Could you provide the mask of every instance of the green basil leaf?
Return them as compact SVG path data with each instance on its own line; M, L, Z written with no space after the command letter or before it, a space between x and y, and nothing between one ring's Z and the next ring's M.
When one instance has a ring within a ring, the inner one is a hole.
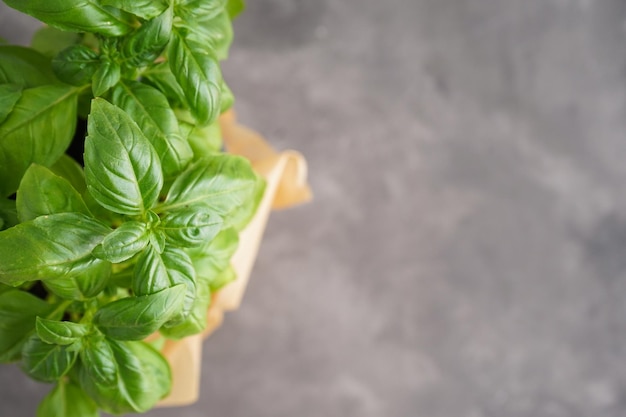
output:
M40 216L51 214L76 212L91 216L91 214L87 208L80 195L67 180L56 175L50 170L40 165L32 164L23 177L16 197L18 217L21 222L28 221Z
M231 19L231 20L235 18L241 13L245 10L245 1L243 0L228 0L226 5L226 9Z
M229 266L215 277L215 279L211 280L209 285L212 292L215 292L222 288L228 284L236 280L237 276L236 277L236 272L232 266L233 265L229 265Z
M159 227L174 244L181 247L188 247L199 246L212 240L221 230L223 221L220 217L199 207L188 208L166 213L162 220L162 224Z
M196 294L189 312L184 321L175 324L175 325L163 327L160 332L166 337L172 339L181 339L201 332L206 328L208 311L211 301L211 291L208 279L200 277L198 277L196 284Z
M132 21L131 16L113 8L102 6L98 0L3 0L7 5L31 16L51 26L64 30L74 32L93 32L109 36L120 36L130 32Z
M83 347L79 353L80 362L86 375L97 385L105 387L116 387L118 380L118 373L119 371L115 356L110 344L102 335L92 335L84 339L83 343Z
M11 285L20 282L66 276L79 272L88 263L92 250L111 230L98 222L82 214L76 213L61 213L37 218L0 232L0 282Z
M198 160L182 173L174 182L171 187L164 203L158 208L159 212L171 211L192 206L201 206L205 209L224 218L233 215L238 211L249 210L249 206L257 190L257 177L247 160L239 156L227 155L216 155Z
M184 27L187 31L187 39L210 48L216 56L218 60L223 60L227 58L229 49L233 39L233 30L231 20L226 11L223 11L211 17L211 18L187 22L179 24L180 27Z
M71 382L60 380L53 390L43 399L38 408L37 413L37 417L99 417L98 407L89 396L78 386Z
M123 55L126 59L128 64L134 67L143 66L152 62L159 57L168 43L171 36L173 16L171 8L168 8L159 16L145 23L138 29L125 39L122 49Z
M113 339L122 340L142 340L159 329L170 319L181 311L184 302L187 289L186 285L181 284L150 295L123 298L112 302L100 308L94 316L93 322L103 334Z
M222 135L219 120L205 126L195 126L181 121L181 132L184 126L187 137L187 139L193 151L195 161L204 157L213 156L221 151L222 147Z
M221 85L222 88L221 93L221 113L225 112L233 106L234 102L234 96L231 90L228 86L224 80Z
M101 96L118 83L121 78L121 70L120 65L116 62L105 60L104 59L93 75L92 80L92 90L95 97Z
M136 254L143 250L149 243L149 232L148 227L145 222L129 221L124 223L104 239L101 244L94 249L93 255L97 257L113 263L121 263L131 258Z
M76 190L81 194L85 192L86 186L83 169L76 161L67 155L63 154L50 168L50 170L59 176L66 179L73 187Z
M83 301L96 296L100 294L109 283L111 275L111 263L99 259L91 258L81 266L80 271L75 271L71 275L60 278L56 278L46 279L43 283L47 290L59 297L65 299Z
M92 103L92 110L88 122L89 135L85 142L85 174L89 192L104 207L119 214L138 215L144 214L156 202L163 183L163 179L160 161L156 151L134 121L124 111L102 99L95 99Z
M54 307L31 294L21 290L13 289L0 292L0 362L6 362L13 361L19 358L23 345L28 338L35 331L35 321L37 316L46 316L51 313Z
M36 322L36 332L38 337L45 343L65 346L78 342L92 330L89 325L64 321L58 321L37 317Z
M209 283L218 282L221 274L230 266L230 261L238 246L239 242L239 237L237 232L233 227L222 231L210 242L202 247L191 249L187 251L192 260L197 276L207 279ZM215 290L219 285L210 284Z
M144 19L151 19L163 13L168 7L167 2L160 0L100 0L101 4L118 8L125 11L133 14Z
M49 85L23 90L21 97L8 117L0 126L0 193L6 196L16 191L22 176L26 170L33 162L46 166L53 164L65 151L72 139L75 129L76 121L76 90L68 86Z
M0 83L14 84L25 88L34 87L55 83L56 81L51 68L50 59L31 49L17 46L0 46Z
M185 94L181 87L176 80L168 63L164 62L156 65L143 73L142 80L146 83L156 88L164 94L173 107L187 107Z
M160 159L164 177L170 178L178 174L186 167L193 157L193 153L187 141L182 138L176 117L164 95L156 89L148 85L136 82L121 83L112 90L111 101L130 115L153 145Z
M12 227L18 224L19 222L17 215L16 203L15 200L4 198L0 198L0 217L3 222L3 228L0 228L1 230Z
M107 340L113 354L114 364L106 368L116 370L110 375L115 384L102 384L92 378L87 369L90 363L82 360L77 364L79 382L82 387L96 402L101 408L110 413L117 414L136 412L144 412L152 408L161 399L169 393L171 385L171 372L167 362L160 353L146 343L142 342L120 342L112 340Z
M168 49L168 61L173 74L184 93L191 112L201 125L205 125L214 121L220 115L220 96L221 90L220 85L222 77L217 59L209 53L204 45L185 39L179 30L174 30Z
M188 255L181 249L166 246L161 254L153 246L148 246L138 258L135 266L132 283L133 292L138 295L144 295L153 294L168 288L174 287L180 284L184 284L186 289L183 306L182 310L176 315L171 317L170 322L180 322L188 315L193 305L196 294L196 280L194 267Z
M181 15L181 17L193 18L199 16L203 19L209 19L215 16L224 10L227 0L181 0L177 2L177 14Z
M36 335L32 335L24 345L22 351L22 362L24 371L31 377L37 380L45 382L52 382L57 380L69 372L76 360L77 356L77 351L65 346L45 343Z
M96 52L84 45L71 45L59 53L52 61L52 67L55 74L60 80L66 83L78 86L89 84L97 71L101 65L99 53Z
M22 88L14 84L0 84L0 125L6 119L13 109L15 105L20 98L22 94Z
M31 47L46 57L52 58L62 51L70 46L78 43L81 38L79 34L60 30L56 28L48 26L44 26L36 31L31 41Z

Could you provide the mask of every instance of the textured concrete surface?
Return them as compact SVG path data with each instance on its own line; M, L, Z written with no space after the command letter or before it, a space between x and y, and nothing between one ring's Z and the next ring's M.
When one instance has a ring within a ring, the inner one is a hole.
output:
M224 326L204 345L203 400L189 408L151 411L150 416L298 417L616 417L626 415L626 51L626 3L620 0L320 0L250 0L249 12L236 23L236 42L225 73L236 95L241 120L270 137L278 148L296 148L308 156L316 201L307 206L273 215L242 310L228 316ZM27 381L13 366L0 368L0 416L30 416L47 387ZM1 7L0 35L16 41L31 27Z

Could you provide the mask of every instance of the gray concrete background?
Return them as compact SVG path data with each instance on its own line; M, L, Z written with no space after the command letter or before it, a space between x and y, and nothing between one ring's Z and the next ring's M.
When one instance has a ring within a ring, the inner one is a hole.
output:
M242 310L228 315L224 326L204 345L203 398L194 407L150 412L148 416L292 417L616 417L626 415L626 3L622 0L250 0L249 11L236 23L236 42L224 72L236 95L241 120L266 135L279 149L300 149L310 161L310 179L317 198L311 205L273 214ZM0 416L31 416L48 387L30 382L11 366L0 368ZM0 7L0 35L19 42L32 26Z

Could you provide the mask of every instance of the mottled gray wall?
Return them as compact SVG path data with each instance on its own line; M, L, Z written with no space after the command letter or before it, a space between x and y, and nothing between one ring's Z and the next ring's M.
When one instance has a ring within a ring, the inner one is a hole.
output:
M224 326L204 345L203 400L189 408L152 411L149 416L290 417L617 417L626 415L626 4L622 0L251 0L248 12L236 22L236 42L224 72L236 95L241 120L265 134L279 149L296 148L308 156L314 203L273 215L242 310L228 315ZM47 387L30 382L10 366L0 368L0 416L30 416ZM0 36L19 41L30 23L0 8Z

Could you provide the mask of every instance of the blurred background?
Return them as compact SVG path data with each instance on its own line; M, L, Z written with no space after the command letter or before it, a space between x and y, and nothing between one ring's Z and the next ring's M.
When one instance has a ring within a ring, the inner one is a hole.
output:
M204 345L202 399L191 407L150 411L147 416L292 417L616 417L626 415L626 2L620 0L250 0L247 12L235 22L235 44L223 71L235 94L240 121L264 134L279 149L299 149L307 157L315 200L306 206L273 213L241 311L228 314L224 324ZM1 366L0 415L31 416L49 387L29 381L13 366ZM36 24L1 5L0 37L26 44Z

